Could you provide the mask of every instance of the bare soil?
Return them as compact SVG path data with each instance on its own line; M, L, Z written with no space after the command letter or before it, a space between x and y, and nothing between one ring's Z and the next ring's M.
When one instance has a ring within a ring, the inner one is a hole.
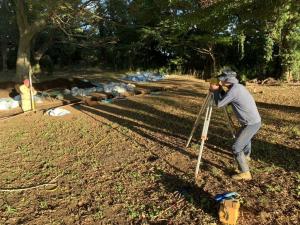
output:
M222 110L214 109L207 144L204 149L200 178L195 183L194 174L199 146L200 126L190 148L185 148L186 141L208 89L208 83L189 77L179 77L175 76L161 82L148 84L143 87L161 87L163 91L150 94L135 96L109 104L104 103L94 107L83 105L65 106L72 114L62 117L48 117L41 112L31 113L0 122L0 207L0 224L205 224L218 224L217 205L213 199L216 194L232 191L238 192L241 196L241 206L238 224L244 225L263 224L300 224L300 165L300 86L265 86L254 84L247 87L255 98L263 120L262 128L253 141L253 152L251 166L254 180L246 182L230 180L233 170L233 163L231 151L232 140ZM19 188L29 188L22 191L15 190Z

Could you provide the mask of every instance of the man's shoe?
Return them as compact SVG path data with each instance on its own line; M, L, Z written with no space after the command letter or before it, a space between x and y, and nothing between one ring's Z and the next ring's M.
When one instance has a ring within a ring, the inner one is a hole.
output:
M252 180L252 177L250 172L248 171L249 172L239 173L237 174L232 176L232 179L237 180Z

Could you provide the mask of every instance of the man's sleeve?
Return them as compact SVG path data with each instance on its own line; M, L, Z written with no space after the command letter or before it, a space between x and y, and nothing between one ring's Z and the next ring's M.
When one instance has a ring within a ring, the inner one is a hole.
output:
M216 105L218 108L223 107L227 105L233 101L234 97L233 93L230 91L226 93L226 94L222 96L221 92L220 91L216 91L212 94L214 94L214 98Z

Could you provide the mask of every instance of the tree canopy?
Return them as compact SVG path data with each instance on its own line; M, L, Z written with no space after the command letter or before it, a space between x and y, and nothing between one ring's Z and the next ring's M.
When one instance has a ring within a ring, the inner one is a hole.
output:
M3 49L1 55L3 60L2 69L6 71L8 62L15 58L16 62L16 72L19 77L25 76L46 57L55 68L78 65L101 66L114 69L155 69L167 72L187 73L194 74L204 78L215 75L221 67L229 65L235 68L242 77L250 79L255 77L262 78L269 76L284 79L300 80L300 2L293 0L120 0L66 0L62 1L16 0L2 0L1 5L0 42ZM11 37L8 46L7 37Z

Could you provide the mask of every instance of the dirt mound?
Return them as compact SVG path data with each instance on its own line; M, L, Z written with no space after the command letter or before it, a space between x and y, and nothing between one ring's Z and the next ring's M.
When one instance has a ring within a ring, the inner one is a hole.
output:
M60 78L52 80L51 80L38 83L34 83L33 85L37 91L43 91L51 89L62 88L66 88L70 89L75 86L79 88L87 88L96 87L92 83L88 81L84 81L76 78L74 79L69 79ZM4 89L9 90L14 89L16 84L20 84L19 83L13 82L2 82L4 83L0 83L0 89Z
M70 89L73 87L83 88L87 88L96 87L91 82L78 79L69 79L59 78L53 80L36 83L33 84L34 88L38 91L44 91L54 89ZM16 87L21 84L14 82L4 82L0 83L0 98L3 97L14 97L19 94L18 93L16 89Z

